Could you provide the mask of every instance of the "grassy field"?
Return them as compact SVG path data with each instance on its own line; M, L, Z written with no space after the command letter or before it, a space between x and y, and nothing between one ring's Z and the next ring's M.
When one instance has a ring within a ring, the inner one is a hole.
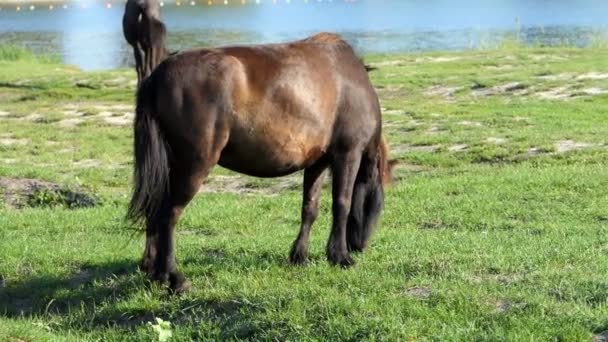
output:
M395 184L387 190L386 209L368 252L356 256L357 266L346 271L328 266L323 251L331 223L329 188L324 189L321 215L313 231L310 266L294 268L287 263L287 253L300 225L300 174L272 181L249 178L218 168L189 207L178 228L178 260L183 271L192 279L196 290L182 297L169 297L164 288L149 286L136 268L143 249L143 236L123 221L131 182L131 128L135 73L131 70L86 73L50 60L40 60L20 50L5 47L0 49L0 180L3 187L0 203L0 340L152 340L171 331L174 340L209 339L304 340L600 340L608 335L608 49L516 48L458 53L369 56L365 59L380 70L371 73L384 107L384 126L395 157L401 160ZM92 195L87 208L69 199L73 191ZM156 317L170 323L157 325Z

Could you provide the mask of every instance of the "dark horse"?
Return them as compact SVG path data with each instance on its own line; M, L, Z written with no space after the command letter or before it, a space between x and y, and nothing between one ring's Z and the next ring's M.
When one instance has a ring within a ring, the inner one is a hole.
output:
M174 241L174 227L184 209L196 193L213 166L217 164L240 173L260 177L279 177L304 169L302 216L300 232L291 249L290 258L292 263L298 264L307 262L310 229L317 215L324 170L331 169L333 179L333 223L326 251L330 263L347 267L354 264L349 252L362 251L366 246L384 204L383 184L391 177L392 162L387 159L388 149L382 137L381 113L378 98L369 80L366 68L346 42L336 35L324 33L299 41L283 44L193 50L177 54L164 60L141 85L137 95L134 142L135 168L134 172L135 186L127 216L136 221L145 220L147 235L146 246L141 267L151 278L160 282L169 281L171 289L177 292L187 290L190 284L176 268Z
M136 64L136 68L138 79L138 84L153 71L152 70L167 56L165 45L166 29L160 18L160 5L158 0L127 0L125 7L125 12L123 16L123 33L126 40L132 47Z

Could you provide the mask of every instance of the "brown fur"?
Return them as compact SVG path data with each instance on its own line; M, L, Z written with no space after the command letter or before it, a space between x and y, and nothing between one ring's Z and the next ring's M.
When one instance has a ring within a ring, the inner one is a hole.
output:
M391 170L386 142L382 138L382 127L379 101L364 66L347 43L334 34L321 34L310 38L285 44L229 47L186 51L167 58L143 82L139 90L135 123L135 187L128 214L135 221L144 219L147 230L147 239L142 268L156 280L170 282L172 290L181 291L187 289L188 283L176 268L173 229L183 210L198 191L202 182L216 164L244 174L260 177L279 177L304 169L302 220L299 234L292 247L289 259L294 263L303 263L307 261L309 234L317 215L324 170L330 169L332 174L333 224L326 251L328 260L333 264L347 267L354 264L349 252L364 250L384 204L383 184L389 179Z

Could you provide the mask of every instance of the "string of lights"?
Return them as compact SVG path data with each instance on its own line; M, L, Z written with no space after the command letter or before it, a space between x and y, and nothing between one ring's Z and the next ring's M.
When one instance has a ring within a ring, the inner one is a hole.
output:
M182 0L176 0L174 1L160 1L160 7L169 6L217 6L240 5L253 5L270 4L274 5L281 4L301 3L305 4L316 3L328 3L339 2L354 3L359 0L197 0ZM12 10L17 12L24 11L47 10L47 11L58 10L78 9L85 10L93 7L91 2L77 0L75 1L56 1L29 3L25 0L23 1L13 1L2 4L0 2L0 12ZM103 7L107 9L111 9L127 1L107 1L102 3Z

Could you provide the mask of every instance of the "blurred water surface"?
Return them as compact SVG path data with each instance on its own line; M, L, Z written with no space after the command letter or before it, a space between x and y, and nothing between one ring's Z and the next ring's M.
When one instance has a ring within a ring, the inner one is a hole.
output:
M174 2L165 2L162 11L163 20L168 27L170 49L175 50L195 47L284 41L301 38L319 31L331 31L340 33L362 53L394 53L398 52L471 49L498 45L507 40L520 42L524 44L585 46L608 41L608 0L358 0L351 2L340 0L277 0L275 4L270 0L247 0L246 4L232 0L227 5L217 0L211 7L205 2L182 1L180 7ZM49 4L37 3L32 11L26 0L16 12L16 5L0 5L0 42L26 46L39 53L59 54L65 63L77 65L86 70L106 69L130 65L133 57L120 31L124 2L110 2L111 8L104 2L89 1L67 2L68 8L56 3L50 11Z

